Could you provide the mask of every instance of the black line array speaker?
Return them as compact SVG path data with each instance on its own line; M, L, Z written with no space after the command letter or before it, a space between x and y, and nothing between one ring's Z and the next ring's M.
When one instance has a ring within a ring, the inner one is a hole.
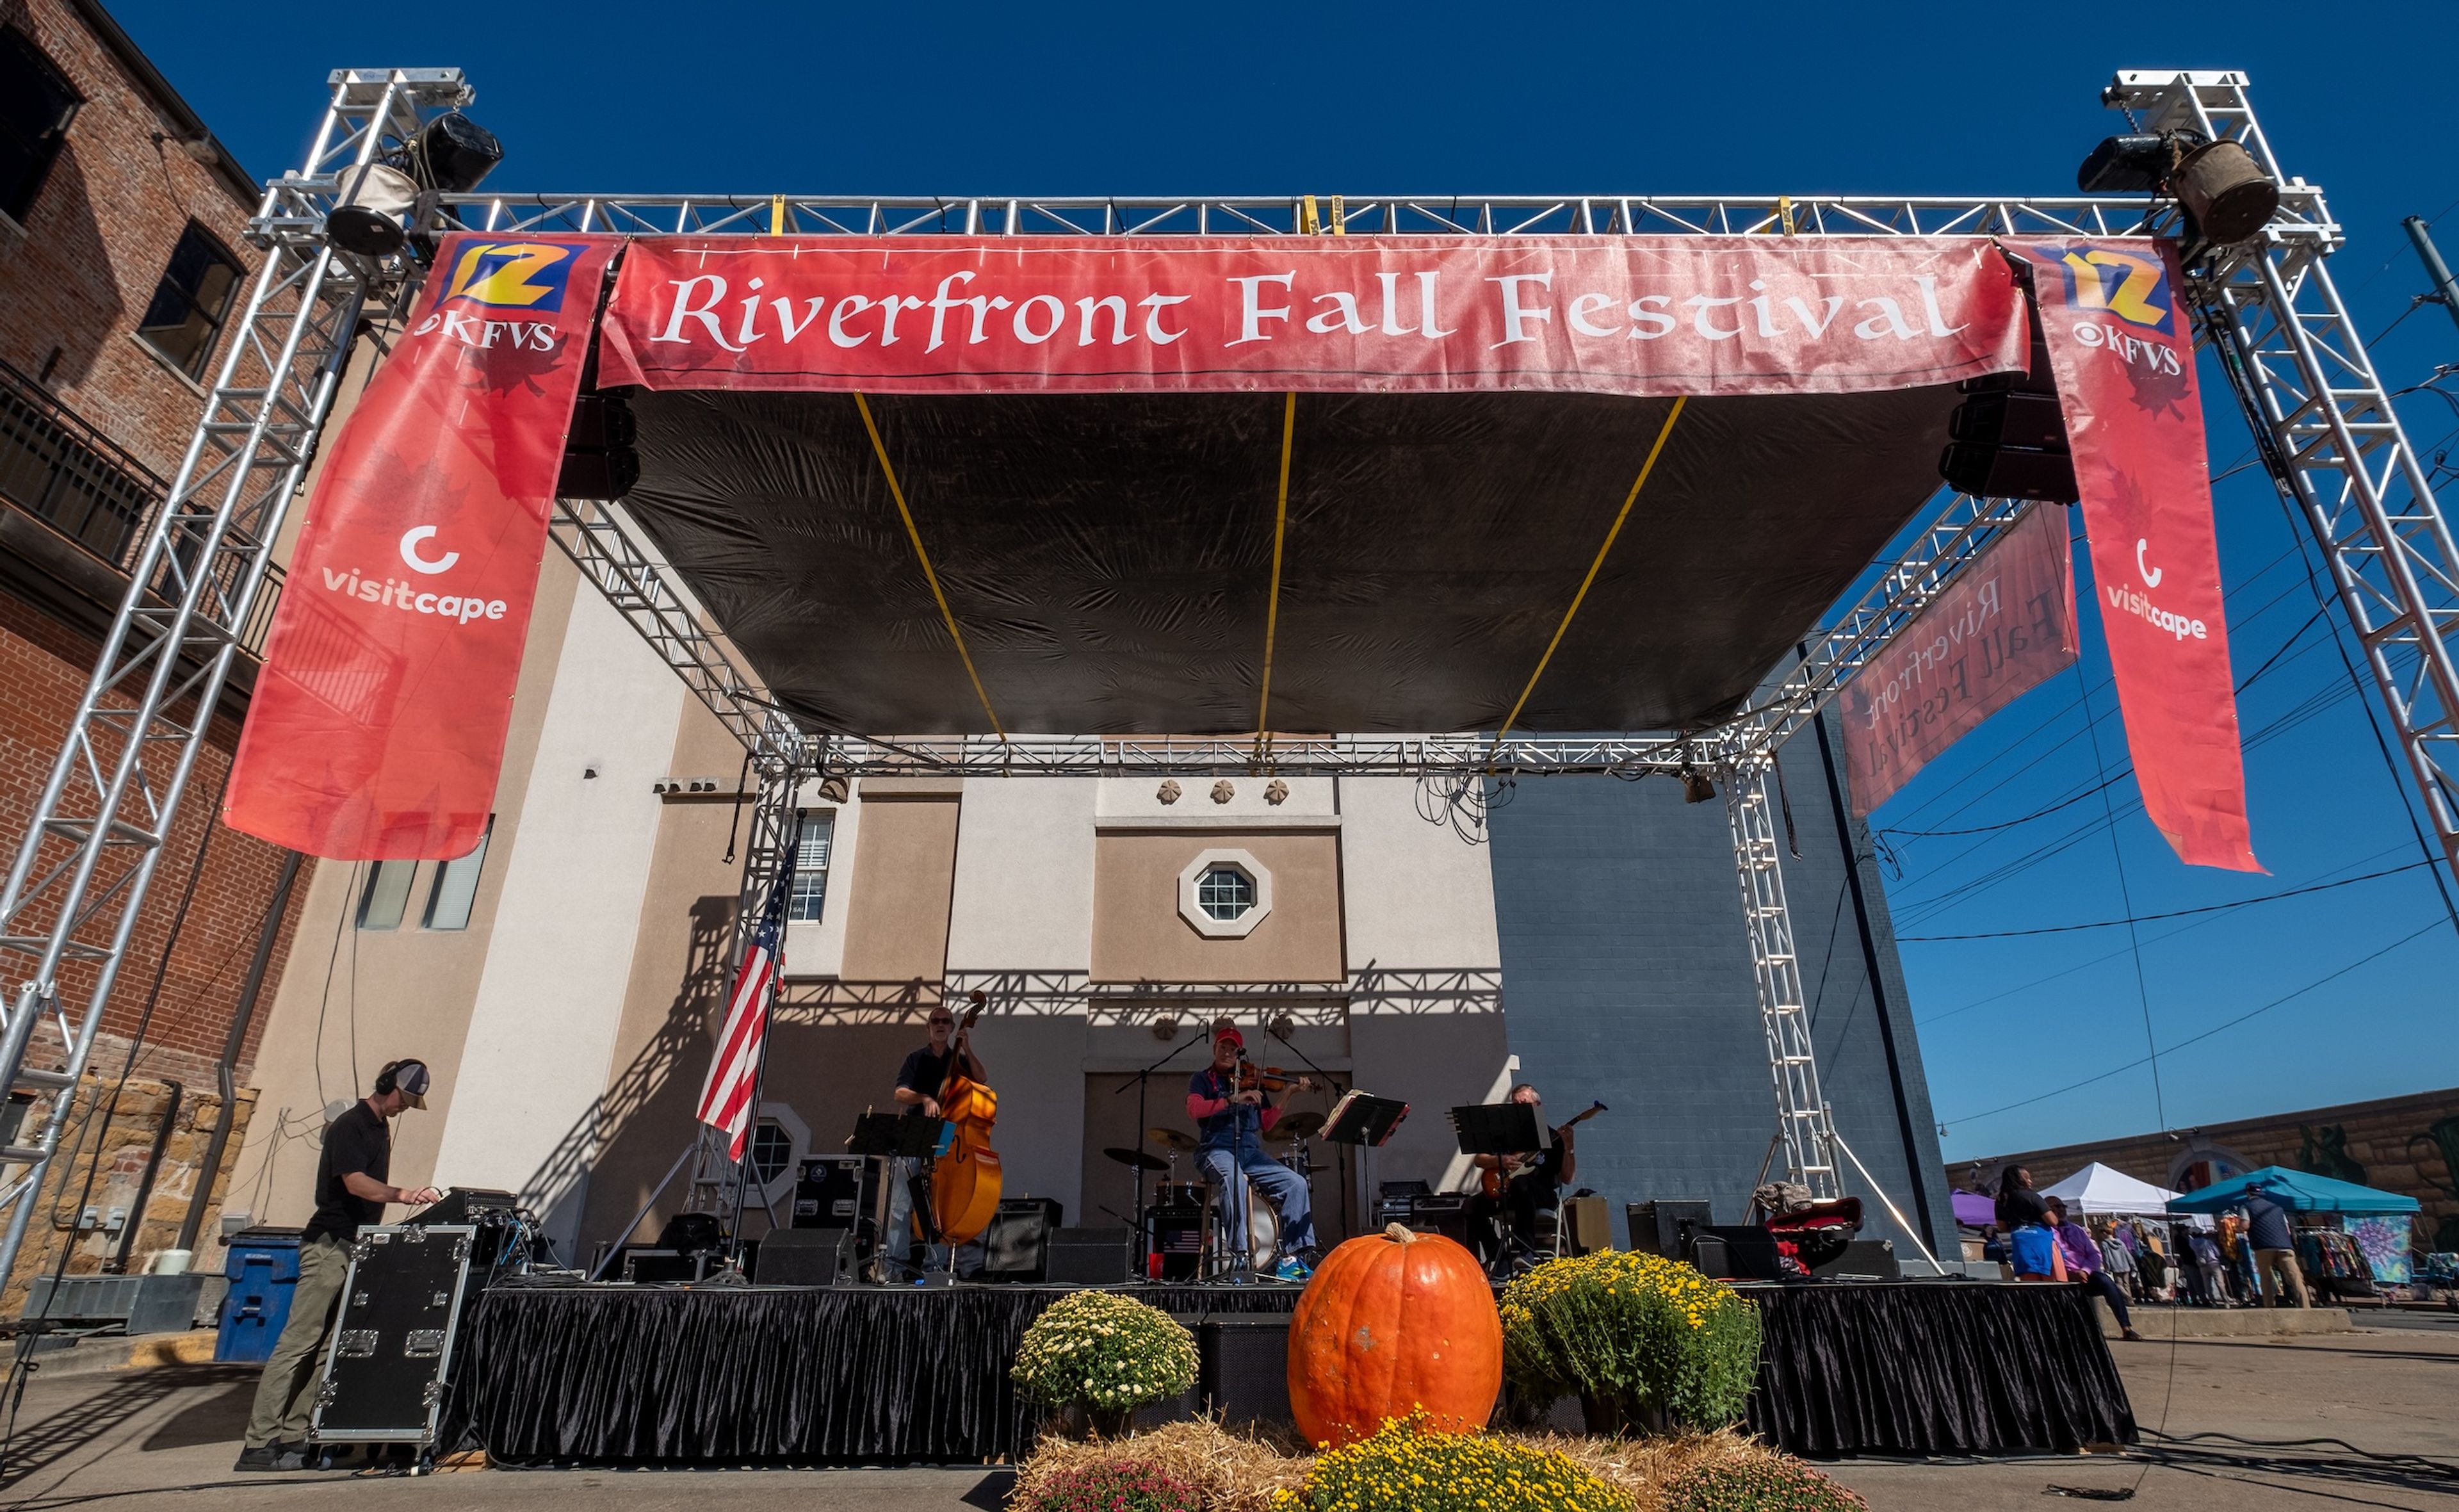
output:
M1669 1259L1689 1260L1691 1234L1713 1223L1711 1204L1703 1200L1671 1199L1627 1205L1627 1215L1630 1248L1635 1251L1653 1253Z
M1124 1228L1061 1228L1051 1232L1047 1250L1046 1278L1049 1282L1092 1285L1121 1285L1130 1280L1130 1231Z
M830 1286L839 1283L846 1242L851 1231L850 1228L790 1228L772 1231L762 1242L752 1278L760 1285Z
M1054 1198L1003 1199L982 1236L985 1254L983 1273L987 1279L1012 1281L1042 1281L1047 1273L1047 1252L1051 1235L1061 1228L1063 1206Z
M1289 1399L1287 1359L1291 1316L1287 1314L1215 1315L1207 1318L1199 1334L1200 1376L1207 1409L1227 1423L1255 1422L1289 1425L1293 1421Z

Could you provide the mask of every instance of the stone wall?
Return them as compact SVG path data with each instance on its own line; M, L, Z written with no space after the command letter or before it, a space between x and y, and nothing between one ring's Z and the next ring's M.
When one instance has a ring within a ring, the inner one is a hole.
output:
M64 1245L69 1249L67 1274L95 1274L117 1256L119 1235L81 1224L83 1208L129 1210L137 1230L129 1251L128 1272L142 1272L154 1253L173 1247L200 1176L200 1168L222 1105L212 1084L184 1088L175 1114L170 1110L171 1085L163 1081L131 1079L113 1100L115 1080L87 1077L76 1090L59 1153L49 1167L14 1272L0 1291L0 1316L16 1317L23 1310L32 1278L54 1272ZM223 1260L219 1237L221 1209L257 1098L252 1089L239 1091L233 1126L196 1245L194 1270L219 1273ZM150 1152L168 1112L172 1126L144 1212L133 1212ZM32 1137L49 1104L39 1101L29 1109L26 1137ZM107 1104L107 1117L95 1117L97 1107ZM9 1167L12 1179L23 1167Z
M2044 1186L2094 1161L2157 1185L2178 1190L2265 1166L2283 1166L2413 1197L2424 1205L2414 1229L2419 1249L2459 1250L2459 1088L2000 1156L1948 1167L1952 1183L1970 1190L1993 1190L1998 1174L2009 1164L2026 1165Z

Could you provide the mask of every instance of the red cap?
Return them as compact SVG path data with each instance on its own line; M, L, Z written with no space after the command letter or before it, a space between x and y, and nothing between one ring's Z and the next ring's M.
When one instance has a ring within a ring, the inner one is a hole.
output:
M1222 1027L1213 1038L1216 1045L1225 1040L1235 1043L1243 1049L1244 1043L1242 1033L1234 1027Z

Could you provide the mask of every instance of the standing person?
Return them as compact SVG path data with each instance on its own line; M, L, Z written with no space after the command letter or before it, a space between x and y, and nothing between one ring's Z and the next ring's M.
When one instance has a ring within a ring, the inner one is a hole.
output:
M2197 1290L2206 1306L2226 1307L2231 1305L2225 1274L2225 1261L2221 1250L2211 1234L2198 1230L2189 1230L2186 1243L2194 1263Z
M2010 1166L2002 1174L1995 1208L1997 1226L2001 1232L2011 1237L2014 1231L2028 1225L2045 1224L2047 1220L2047 1204L2032 1187L2032 1176L2028 1167Z
M2106 1262L2098 1244L2082 1226L2070 1222L2063 1200L2053 1197L2046 1200L2050 1226L2056 1236L2069 1279L2081 1282L2089 1292L2097 1293L2110 1308L2126 1340L2141 1342L2141 1335L2133 1329L2126 1294L2105 1269Z
M2094 1225L2094 1239L2100 1251L2104 1270L2120 1288L2138 1301L2151 1300L2141 1292L2136 1259L2120 1236L2121 1225L2104 1218Z
M441 1200L435 1187L406 1189L388 1185L390 1144L389 1121L407 1108L423 1108L431 1079L425 1063L413 1059L388 1062L376 1075L372 1092L326 1125L314 1187L317 1208L300 1236L299 1272L286 1323L263 1369L235 1471L298 1470L306 1467L306 1441L322 1349L338 1311L350 1262L349 1251L361 1227L381 1223L387 1203L421 1206Z
M2253 1189L2244 1205L2248 1220L2247 1233L2263 1305L2270 1307L2280 1306L2280 1282L2299 1310L2311 1306L2296 1251L2294 1238L2285 1210L2259 1186Z
M1211 1065L1190 1077L1187 1106L1200 1132L1198 1162L1213 1186L1221 1212L1241 1231L1232 1248L1243 1245L1245 1206L1241 1181L1251 1181L1272 1204L1279 1218L1276 1273L1283 1280L1301 1281L1310 1277L1315 1256L1310 1196L1305 1178L1264 1152L1260 1136L1279 1120L1280 1111L1260 1087L1242 1091L1238 1084L1244 1047L1241 1031L1225 1022L1215 1025ZM1297 1085L1312 1085L1305 1078Z
M970 1045L970 1035L957 1036L955 1011L944 1002L931 1010L927 1022L928 1044L910 1053L901 1064L893 1095L909 1118L939 1119L942 1115L937 1097L955 1067L976 1082L987 1080L981 1061ZM914 1275L912 1221L919 1202L915 1188L926 1179L932 1164L925 1158L893 1157L888 1163L890 1196L887 1230L881 1237L881 1252L887 1265L882 1279L893 1283ZM957 1251L957 1270L978 1271L981 1254L978 1245L969 1244ZM926 1249L925 1267L945 1267L951 1258L947 1246L934 1242Z
M1572 1125L1551 1131L1554 1141L1548 1148L1531 1155L1477 1154L1471 1161L1476 1168L1496 1173L1501 1189L1499 1195L1481 1193L1471 1203L1471 1217L1478 1232L1491 1232L1491 1222L1499 1217L1529 1251L1537 1250L1539 1211L1559 1213L1561 1188L1575 1180L1577 1166ZM1541 1096L1531 1083L1520 1083L1511 1089L1507 1101L1539 1109L1538 1124L1544 1128ZM1490 1267L1500 1256L1491 1252L1484 1256Z

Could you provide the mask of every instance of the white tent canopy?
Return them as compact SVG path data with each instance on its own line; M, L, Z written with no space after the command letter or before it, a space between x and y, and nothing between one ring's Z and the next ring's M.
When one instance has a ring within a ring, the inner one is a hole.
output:
M2042 1196L2061 1198L2070 1212L2091 1215L2167 1216L2167 1202L2180 1194L2133 1178L2096 1161L2053 1185L2040 1189Z

